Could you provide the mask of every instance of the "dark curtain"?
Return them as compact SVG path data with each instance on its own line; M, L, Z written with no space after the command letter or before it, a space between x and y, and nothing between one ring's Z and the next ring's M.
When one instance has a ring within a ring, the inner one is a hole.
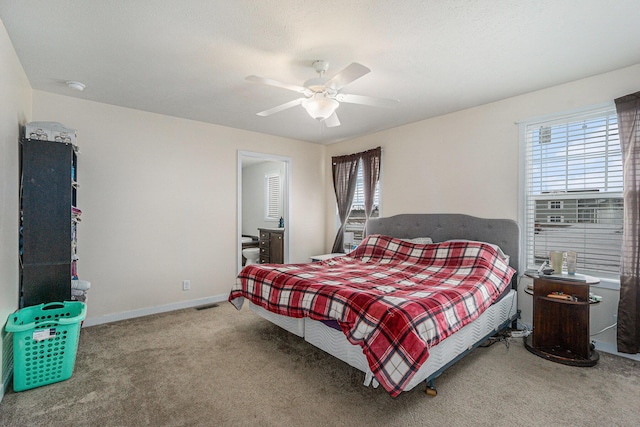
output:
M634 354L640 352L640 203L640 92L615 99L618 120L619 134L623 158L624 200L624 222L622 256L621 260L620 297L618 307L617 346L619 352Z
M361 157L363 170L364 190L364 208L366 221L368 221L373 209L374 196L377 183L379 179L380 171L381 151L381 147L377 147L377 148L363 152Z
M332 165L334 188L337 202L339 219L341 224L336 236L331 252L335 253L344 251L344 234L345 224L350 212L354 196L356 185L358 163L360 159L360 154L352 154L352 155L332 157Z

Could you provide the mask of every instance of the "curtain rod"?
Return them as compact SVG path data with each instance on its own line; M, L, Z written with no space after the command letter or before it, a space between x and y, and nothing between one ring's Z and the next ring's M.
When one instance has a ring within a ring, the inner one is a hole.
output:
M361 157L361 156L372 152L379 151L382 153L382 147L378 146L378 147L360 152L351 154L335 156L332 156L332 161L336 160L337 159L346 159L356 157Z

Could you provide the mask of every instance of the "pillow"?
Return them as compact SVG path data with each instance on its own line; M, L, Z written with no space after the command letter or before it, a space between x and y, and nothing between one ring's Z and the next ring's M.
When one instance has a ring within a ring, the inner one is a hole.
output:
M401 240L417 244L432 244L433 242L431 238L429 237L417 237L415 238L403 238L399 240Z
M510 261L510 256L505 254L501 248L498 245L486 242L480 242L478 243L483 243L488 245L492 247L497 251L499 256L505 260L508 265ZM451 239L453 240L448 240L448 242L478 242L476 241L464 239Z

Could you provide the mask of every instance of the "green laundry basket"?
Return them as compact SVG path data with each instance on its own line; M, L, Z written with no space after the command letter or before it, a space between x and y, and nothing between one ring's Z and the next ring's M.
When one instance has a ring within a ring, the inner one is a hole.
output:
M81 323L86 315L86 306L83 302L71 301L55 302L26 307L15 312L9 316L5 329L13 334L14 358L14 366L13 389L17 392L65 380L71 377L74 367Z

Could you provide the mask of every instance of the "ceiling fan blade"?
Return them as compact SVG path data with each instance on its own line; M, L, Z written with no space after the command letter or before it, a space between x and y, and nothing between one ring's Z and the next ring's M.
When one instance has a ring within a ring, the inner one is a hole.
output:
M334 112L332 115L325 119L323 121L327 127L335 127L340 126L340 122L336 113Z
M399 100L395 99L376 98L374 97L365 96L349 94L344 94L340 93L335 96L335 99L340 102L350 103L357 104L365 105L377 107L390 108L394 108L399 104Z
M247 77L244 79L252 82L259 83L281 88L286 89L305 94L305 95L309 96L313 93L306 88L302 86L294 85L281 82L271 79L261 77L253 75Z
M265 117L273 114L293 107L299 105L305 100L308 98L298 98L298 99L285 103L267 110L262 111L257 113L257 115Z
M365 75L371 71L369 68L358 63L352 63L325 83L326 87L336 90L338 90L352 82L357 79Z

